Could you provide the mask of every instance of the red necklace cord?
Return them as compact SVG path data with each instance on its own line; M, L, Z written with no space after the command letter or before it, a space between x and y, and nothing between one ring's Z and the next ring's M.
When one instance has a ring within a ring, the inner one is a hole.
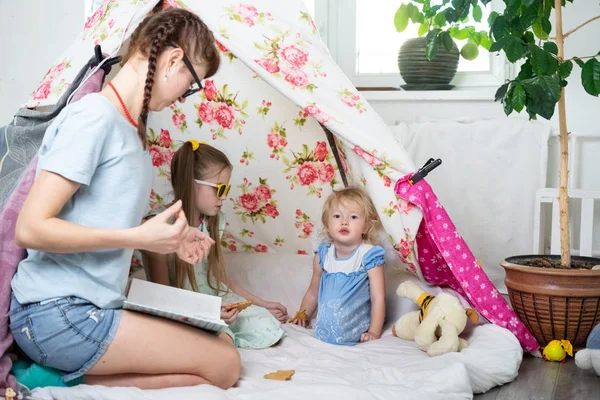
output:
M114 92L117 97L124 112L129 122L136 128L138 128L138 124L133 120L124 102L116 89L110 80L107 84L109 85Z

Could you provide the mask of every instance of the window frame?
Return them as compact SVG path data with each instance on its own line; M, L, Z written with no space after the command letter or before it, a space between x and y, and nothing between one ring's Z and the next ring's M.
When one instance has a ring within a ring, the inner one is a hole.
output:
M315 22L323 39L329 50L332 57L357 88L397 88L404 83L399 73L357 73L356 40L356 23L342 23L342 21L356 21L356 0L315 0ZM498 87L514 76L515 67L506 60L504 53L490 53L490 69L486 71L458 71L452 82L456 89L472 90L482 88ZM492 10L500 12L504 6L502 0L492 0L491 4Z

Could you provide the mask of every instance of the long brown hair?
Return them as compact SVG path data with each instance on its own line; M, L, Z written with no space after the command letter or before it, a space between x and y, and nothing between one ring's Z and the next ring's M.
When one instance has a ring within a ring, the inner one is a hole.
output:
M360 187L354 186L338 190L334 190L326 200L323 208L322 219L323 233L327 235L328 227L328 219L332 208L345 200L352 201L358 204L362 209L363 214L368 225L369 229L366 234L363 234L363 239L366 243L375 244L377 239L376 235L382 226L378 213L374 204L366 191Z
M171 182L173 187L175 200L182 200L182 209L188 218L201 218L205 217L197 214L194 198L194 179L202 180L206 179L209 172L220 172L227 168L231 169L232 165L224 153L208 144L202 144L194 151L191 142L185 142L174 154L171 164ZM221 283L226 282L226 275L219 234L219 215L207 217L207 226L209 234L215 243L209 251L208 260L207 280L210 287L218 292L221 292ZM175 280L176 287L184 288L186 277L194 291L198 291L198 286L195 278L193 265L184 262L176 257ZM194 226L199 220L190 221Z
M202 20L195 14L187 10L181 9L169 8L163 11L158 11L151 14L142 21L131 36L128 50L123 60L124 64L136 51L148 59L148 68L145 83L142 109L138 121L138 134L146 150L147 144L147 120L154 79L157 58L162 51L167 48L167 43L173 43L180 47L193 64L204 64L208 67L206 77L212 77L218 69L220 62L220 58L213 34Z

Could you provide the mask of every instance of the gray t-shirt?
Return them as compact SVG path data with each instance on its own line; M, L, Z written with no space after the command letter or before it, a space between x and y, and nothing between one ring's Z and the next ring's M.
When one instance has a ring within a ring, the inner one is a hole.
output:
M101 228L132 228L140 224L147 205L152 183L152 165L149 153L144 151L136 129L122 116L108 99L95 92L66 107L46 131L39 153L37 172L44 170L58 174L82 185L66 203L57 218L83 226ZM57 297L74 296L86 299L100 308L118 308L122 306L133 249L108 249L80 253L58 254L28 249L28 256L20 263L11 285L17 300L22 304L41 301Z

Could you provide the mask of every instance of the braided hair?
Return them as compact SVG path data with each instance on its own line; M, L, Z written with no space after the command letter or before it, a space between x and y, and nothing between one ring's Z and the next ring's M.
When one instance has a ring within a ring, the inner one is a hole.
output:
M195 14L187 10L181 9L169 8L165 10L153 13L144 19L132 34L128 50L123 60L125 63L136 51L148 58L148 66L144 89L142 108L138 121L138 134L144 148L147 149L147 122L149 107L154 81L157 59L161 52L167 47L167 43L173 43L180 47L193 63L207 65L207 72L206 77L212 76L216 73L220 63L220 58L213 34L202 20Z

